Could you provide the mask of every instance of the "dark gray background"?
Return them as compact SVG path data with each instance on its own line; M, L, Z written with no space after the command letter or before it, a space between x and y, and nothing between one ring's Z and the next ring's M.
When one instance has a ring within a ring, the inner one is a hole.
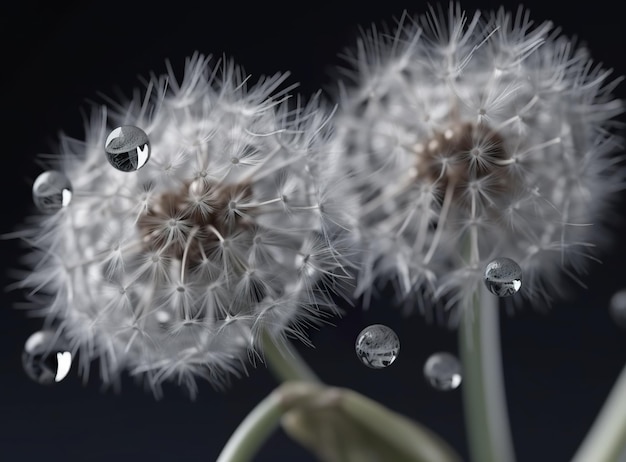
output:
M195 51L231 56L253 76L291 70L290 84L297 81L304 96L332 83L330 70L342 61L336 55L355 41L359 27L391 20L405 9L417 15L426 11L426 2L293 2L284 7L260 2L204 2L201 8L185 0L170 2L67 2L59 7L26 2L3 9L0 20L2 59L0 111L2 115L2 233L10 231L31 211L30 187L40 168L32 162L36 153L53 151L58 130L82 138L81 108L86 108L85 99L96 99L99 91L113 96L116 85L127 94L138 84L137 76L164 72L167 57L179 71L186 57ZM276 386L271 376L262 366L221 394L203 383L199 397L194 403L173 386L167 386L165 399L159 402L129 381L124 383L122 393L101 392L95 378L84 388L74 374L55 387L41 387L26 379L19 360L24 341L41 324L10 308L20 294L3 294L0 312L0 459L4 461L128 461L215 460L223 444L249 410ZM626 285L623 268L626 249L620 240L603 255L604 264L590 266L589 289L572 288L575 303L556 304L546 316L529 309L502 322L504 367L515 444L519 461L565 461L573 454L626 360L626 334L612 324L606 310L613 291ZM431 427L467 458L460 390L445 394L429 390L421 376L422 364L431 353L441 350L456 351L456 335L428 325L416 315L405 319L385 300L379 300L368 313L355 308L333 326L312 334L316 349L302 352L327 383L353 388ZM525 1L536 20L553 19L567 34L587 41L595 58L624 75L624 29L622 12L609 0L597 0L581 8L569 3L566 9L548 1ZM354 338L369 323L383 323L393 327L401 338L401 356L387 370L373 371L359 364L354 352ZM279 430L259 454L257 461L314 460ZM3 264L14 268L19 253L14 242L0 242ZM498 7L499 2L464 2L467 9ZM9 282L4 271L0 275L1 287ZM617 95L626 96L623 84Z

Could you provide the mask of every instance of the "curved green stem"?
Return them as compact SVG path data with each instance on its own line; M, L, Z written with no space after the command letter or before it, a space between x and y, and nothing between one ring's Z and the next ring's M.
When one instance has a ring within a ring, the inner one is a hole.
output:
M249 462L279 425L284 414L294 408L318 396L322 388L317 384L301 382L286 382L275 389L254 408L240 424L232 435L220 454L216 462Z
M280 389L276 389L256 406L246 417L232 435L218 457L217 462L249 462L252 458L278 426L284 411L281 405Z
M286 340L282 344L280 348L265 330L262 334L263 352L268 365L278 380L282 382L293 381L297 381L315 383L321 383L321 381L299 354L295 348Z
M615 462L619 461L626 445L626 365L619 376L594 423L571 462Z
M281 417L286 411L284 407L286 390L293 394L292 389L283 385L275 390L256 406L235 431L227 443L219 457L217 462L246 462L250 460L279 425ZM292 345L286 341L279 347L265 330L262 334L263 352L266 361L278 380L288 385L293 381L320 384L320 380L304 361Z
M503 381L499 326L499 308L498 298L487 291L481 283L470 302L464 307L459 334L460 355L463 366L463 399L465 411L466 427L471 458L475 462L511 462L515 460L510 429Z

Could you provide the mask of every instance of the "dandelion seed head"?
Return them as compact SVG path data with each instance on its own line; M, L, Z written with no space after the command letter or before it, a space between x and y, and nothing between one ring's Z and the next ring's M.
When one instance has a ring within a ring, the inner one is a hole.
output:
M325 283L337 273L344 277L344 255L340 235L345 211L336 207L319 208L320 200L332 186L325 148L329 134L328 115L316 97L307 104L287 102L289 88L281 89L287 75L266 76L253 85L239 67L228 61L213 64L209 58L196 54L187 60L182 82L172 72L146 80L145 96L95 107L88 121L83 142L62 135L58 160L53 166L70 180L74 194L71 203L54 214L37 215L36 223L20 233L31 249L25 260L31 271L20 285L38 299L32 304L63 333L79 357L79 371L88 375L90 362L98 357L102 382L116 385L123 370L140 378L159 397L163 381L174 380L194 395L197 391L195 377L202 377L218 388L228 383L228 376L245 374L247 356L261 353L260 335L263 327L280 345L288 335L306 339L304 327L321 323L332 311L331 292ZM105 142L115 128L131 126L149 139L150 157L136 171L120 171L106 161ZM302 262L303 252L310 254L310 266Z
M623 112L623 104L611 95L618 81L569 40L559 35L550 22L532 23L528 11L465 14L459 5L452 2L447 10L432 8L428 14L412 19L405 14L394 28L369 30L346 56L346 82L340 86L341 102L336 121L338 149L346 151L341 168L350 175L350 188L359 205L356 214L358 234L367 249L358 282L357 295L368 295L379 284L392 283L399 297L412 310L440 306L453 309L459 297L472 293L486 264L495 257L509 257L521 265L527 283L519 293L537 302L561 295L560 275L567 274L576 278L592 255L591 246L603 236L603 214L623 185L626 172L614 155L619 147L615 117Z

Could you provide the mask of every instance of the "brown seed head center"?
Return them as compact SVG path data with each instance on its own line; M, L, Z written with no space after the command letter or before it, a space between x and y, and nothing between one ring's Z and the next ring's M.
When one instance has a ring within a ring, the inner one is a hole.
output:
M511 177L504 165L510 161L510 156L505 150L503 138L497 133L484 124L465 123L447 129L441 132L435 132L427 141L418 143L413 146L413 151L416 155L415 165L416 175L421 181L426 181L434 184L439 191L446 191L450 184L454 185L456 194L467 189L468 185L475 181L493 175L493 188L505 190L511 187Z
M167 191L156 197L139 219L137 225L142 235L146 250L161 252L168 256L181 260L187 247L186 266L192 266L203 259L203 251L207 251L219 244L222 238L227 238L237 231L249 226L247 219L236 210L236 203L249 198L252 194L249 184L219 184L202 177L193 181L184 183L178 191Z

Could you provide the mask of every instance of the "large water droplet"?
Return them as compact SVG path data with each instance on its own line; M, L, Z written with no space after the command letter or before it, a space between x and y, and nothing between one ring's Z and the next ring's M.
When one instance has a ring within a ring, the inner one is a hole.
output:
M461 384L462 378L460 361L453 355L446 352L441 352L431 355L424 364L423 372L426 379L432 387L438 390L445 391L455 389Z
M522 284L522 271L520 267L514 260L504 257L499 257L487 264L484 274L484 281L488 289L494 294L500 297L505 297L510 296L518 292Z
M610 301L609 308L609 313L615 324L621 328L626 328L626 289L621 289L613 295Z
M54 383L59 382L65 378L69 372L72 362L72 354L63 347L62 342L54 332L47 330L36 332L29 337L25 343L22 358L23 367L26 373L31 379L40 384L47 385Z
M113 130L106 139L105 146L106 157L110 164L117 169L124 172L132 172L137 170L144 166L150 157L151 149L149 140L147 134L141 129L135 126L126 125L118 127Z
M32 193L33 197L33 201L37 208L43 212L48 213L53 213L67 206L71 202L72 196L72 186L70 181L63 173L56 171L46 171L39 175L33 184Z
M371 325L362 330L357 337L355 345L356 354L363 364L371 368L376 369L384 368L392 364L398 356L400 345L398 337L392 329L384 325L378 324Z

